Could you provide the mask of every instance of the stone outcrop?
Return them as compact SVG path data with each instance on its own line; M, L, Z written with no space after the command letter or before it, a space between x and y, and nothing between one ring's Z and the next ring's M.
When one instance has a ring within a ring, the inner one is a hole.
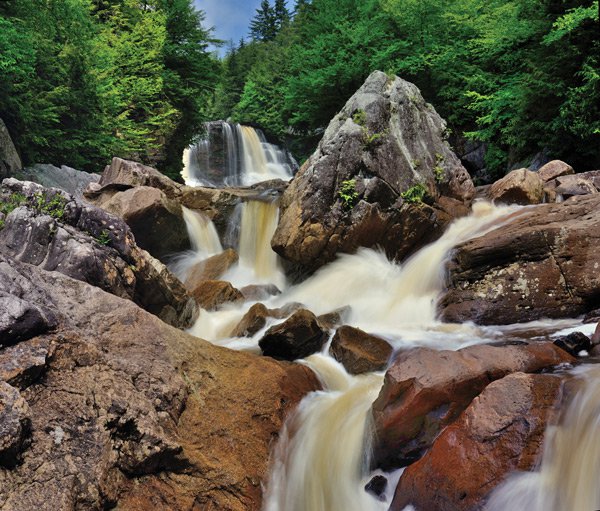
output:
M14 173L22 168L21 160L12 140L4 121L0 118L0 181L4 178L11 177Z
M390 511L402 511L410 503L420 510L451 511L479 511L485 509L486 496L514 470L528 471L533 469L541 453L546 426L554 421L554 408L560 398L561 378L553 375L538 375L515 373L492 383L477 397L454 423L446 428L435 441L429 452L421 459L407 468L401 476Z
M54 351L44 362L43 370L20 382L20 392L4 383L0 384L0 461L5 452L19 452L18 463L10 469L0 466L0 508L6 511L49 509L67 511L118 508L130 511L187 509L200 510L258 511L261 507L261 481L266 477L270 445L281 429L285 416L306 392L319 388L313 372L300 365L277 362L269 358L219 348L165 324L130 301L122 299L83 282L0 256L0 274L5 292L51 312L58 318L56 330L23 343L24 352L43 342ZM0 373L4 379L2 356L7 352L0 349Z
M101 195L101 199L91 200L92 203L113 214L123 219L134 234L137 245L146 250L153 256L164 261L171 255L191 248L181 206L177 201L170 199L159 189L146 186L139 186L115 194L111 196Z
M4 181L0 190L0 202L14 208L4 220L4 225L0 232L0 252L19 261L26 262L51 271L56 271L99 287L118 296L130 299L170 324L184 328L191 325L197 314L196 305L183 286L165 266L136 245L130 229L123 221L99 208L83 203L67 193L57 189L47 189L30 182L21 182L11 178ZM26 305L16 303L13 299L13 311L22 310L23 321L31 319L36 312L24 312Z
M543 203L544 197L544 180L535 172L529 171L527 168L517 169L512 171L502 178L491 185L487 191L487 198L492 201L501 203L526 205Z
M374 72L329 125L316 151L299 171L282 197L280 222L272 241L273 248L287 260L309 271L333 259L338 252L351 252L360 246L382 246L390 256L401 259L441 235L452 216L435 203L442 195L461 202L469 201L474 193L474 187L467 172L444 139L445 123L430 105L425 102L416 86L397 77L391 78L381 72Z
M290 316L287 320L268 329L260 341L259 345L264 355L284 360L294 360L306 357L319 351L328 338L327 332L321 326L313 313L305 309L300 309Z
M41 185L47 188L58 188L78 198L82 198L83 193L90 184L98 182L101 176L77 170L62 164L60 168L50 164L36 164L14 173L12 177L22 181L31 181Z
M350 374L358 374L384 370L392 354L393 348L388 342L381 338L368 334L360 329L345 325L337 329L332 341L330 349L331 355L343 365Z
M425 348L419 348L400 353L386 373L382 389L372 408L375 432L373 465L386 468L405 466L420 457L444 427L453 422L477 395L491 382L514 372L535 372L574 360L570 355L550 342L529 344L523 343L502 346L484 345L473 346L457 351L441 351Z
M519 212L508 222L484 235L464 243L456 248L449 266L448 290L440 305L442 317L447 321L456 322L471 320L481 324L504 324L530 321L546 317L553 318L574 317L597 308L600 297L600 253L597 249L600 243L600 219L597 214L600 203L600 194L574 197L561 204L545 204Z

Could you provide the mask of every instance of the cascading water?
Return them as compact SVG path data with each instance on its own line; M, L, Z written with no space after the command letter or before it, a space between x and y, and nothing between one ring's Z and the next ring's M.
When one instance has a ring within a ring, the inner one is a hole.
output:
M223 251L219 237L215 227L211 220L200 212L194 211L182 206L183 216L186 226L192 249L176 256L169 265L171 270L180 280L185 281L188 273L192 266L209 257Z
M535 472L518 474L513 476L493 493L486 511L511 511L516 510L539 511L594 511L600 509L600 487L597 482L600 471L600 443L597 438L600 425L600 368L592 366L577 370L578 376L583 378L583 386L576 394L567 408L559 425L548 428L546 435L543 457L539 469Z
M221 121L206 123L206 136L185 150L183 157L184 169L181 175L189 186L234 186L249 185L272 179L290 180L297 165L288 152L268 142L260 130L250 127Z

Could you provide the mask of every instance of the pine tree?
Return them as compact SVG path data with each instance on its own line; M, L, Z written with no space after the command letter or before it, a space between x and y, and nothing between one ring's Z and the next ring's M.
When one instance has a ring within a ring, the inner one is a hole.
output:
M270 41L274 39L278 31L276 15L274 10L270 5L268 0L262 0L260 6L250 24L250 35L254 40L265 41Z
M273 12L274 14L277 31L278 32L284 27L288 25L291 19L291 15L289 11L286 6L286 0L275 0Z

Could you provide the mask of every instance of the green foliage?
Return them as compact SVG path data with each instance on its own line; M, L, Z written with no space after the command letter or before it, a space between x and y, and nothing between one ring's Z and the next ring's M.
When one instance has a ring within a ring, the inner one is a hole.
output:
M367 117L365 111L361 109L355 111L352 117L353 121L353 122L362 127L366 127L366 121Z
M57 194L50 196L45 192L35 192L33 199L33 206L36 211L41 214L46 214L60 221L64 217L67 201L62 195Z
M3 216L0 219L0 230L4 227L5 223L5 219L13 210L26 203L26 197L19 193L14 193L4 199L0 199L0 214Z
M436 165L433 170L435 180L438 184L443 182L445 177L445 172L443 168L439 165Z
M110 235L108 230L104 229L94 238L98 244L105 246L109 244L111 240Z
M181 152L205 117L202 108L217 77L217 65L207 52L209 34L201 26L202 14L194 10L192 0L67 0L56 1L28 0L6 0L0 3L0 100L0 117L4 119L25 163L43 162L64 163L90 171L99 170L114 156L137 159L175 174L181 165Z
M351 209L355 204L355 202L358 197L358 193L356 190L356 179L351 179L342 181L338 195L342 202L343 208L347 210Z
M427 190L423 185L419 183L411 187L401 194L401 197L407 202L413 204L419 204L423 202L423 200L427 194Z

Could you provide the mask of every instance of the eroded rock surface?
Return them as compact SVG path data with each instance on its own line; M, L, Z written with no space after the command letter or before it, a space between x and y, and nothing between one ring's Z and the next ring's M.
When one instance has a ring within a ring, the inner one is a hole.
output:
M600 301L600 250L600 218L597 213L600 203L600 194L574 197L561 204L544 204L517 213L512 220L484 235L466 242L456 248L449 266L448 291L440 303L442 317L447 321L460 322L471 320L481 324L505 324L530 321L542 318L561 318L574 317L597 308Z
M286 259L310 271L333 259L337 252L352 252L359 246L381 245L392 257L402 258L439 236L452 216L434 203L439 196L446 196L462 202L469 201L474 193L474 187L467 172L444 139L445 123L430 105L425 102L416 86L399 78L390 78L382 72L374 72L329 125L317 150L302 167L282 197L280 222L272 241L273 248ZM418 190L422 191L422 199L409 200Z
M56 271L99 287L118 296L130 299L170 324L184 328L191 325L197 314L196 304L186 291L183 285L164 265L137 246L131 231L125 222L101 209L84 203L59 189L48 189L30 182L21 182L14 179L5 179L0 190L0 201L16 207L4 220L4 225L0 232L0 252L17 260L38 266L46 270ZM22 321L35 321L41 325L43 321L35 311L24 304L19 304L12 298L15 315L21 310Z
M502 178L491 185L487 191L487 198L492 201L508 204L513 204L526 205L543 203L544 197L544 179L537 173L524 168L512 171Z
M176 509L202 510L257 511L261 508L261 481L266 476L269 448L282 426L285 415L306 392L319 388L315 376L305 367L217 347L169 326L131 302L56 272L50 272L0 256L0 273L6 281L13 282L22 299L53 312L59 322L54 332L36 337L35 342L48 341L55 349L41 373L22 383L21 396L30 421L30 445L20 443L20 463L10 468L0 467L0 508L4 511L22 511L26 509L78 510L125 509L131 511L153 509L164 511ZM17 391L2 383L18 401ZM2 428L16 423L1 419ZM0 349L0 368L6 351ZM17 430L10 438L24 438Z
M369 334L357 328L345 325L337 329L332 341L330 349L331 355L343 365L350 374L359 374L367 372L379 371L384 370L393 351L392 347L388 342L381 338Z

